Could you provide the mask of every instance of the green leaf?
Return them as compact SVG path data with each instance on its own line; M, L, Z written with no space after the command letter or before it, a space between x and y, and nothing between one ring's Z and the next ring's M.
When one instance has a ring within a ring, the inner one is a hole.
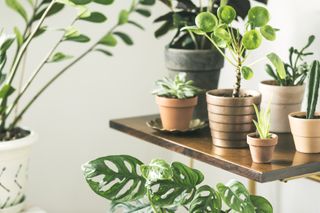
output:
M80 35L80 34L77 28L73 27L67 27L65 30L64 38L65 36L65 38L74 37Z
M268 11L266 8L259 6L255 6L250 9L248 13L248 20L250 24L254 27L262 27L266 25L269 21L270 20L270 16Z
M225 6L220 6L218 9L218 10L217 14L220 20L224 23L229 24L234 20L235 20L237 14L236 13L235 9L232 7L228 5L223 5Z
M142 30L144 30L144 27L136 22L131 20L128 20L128 23L132 25L137 27L138 28Z
M139 0L139 3L143 5L151 6L155 4L155 0Z
M218 47L222 48L226 48L227 46L227 42L224 40L214 35L216 34L212 33L211 32L211 37L214 42L215 42Z
M35 34L34 38L35 37L37 37L41 35L45 32L46 32L48 27L47 26L43 26L39 28Z
M84 5L88 4L93 0L71 0L74 4L79 5Z
M126 24L128 21L129 16L129 12L126 10L121 10L119 14L118 20L118 24L121 25Z
M0 90L0 99L3 99L8 97L12 94L14 93L15 89L9 84L5 84L5 86L4 84Z
M113 56L113 54L109 51L99 48L98 48L94 50L102 53L108 56Z
M247 213L255 213L255 210L253 205L250 200L250 195L249 193L243 184L237 181L233 180L231 181L225 185L221 183L217 184L217 189L224 202L233 210L238 212Z
M133 45L133 42L131 38L126 34L122 32L114 32L113 34L118 36L120 38L128 45Z
M54 54L48 61L50 63L58 62L72 58L73 57L69 55L65 55L65 54L61 52L58 52Z
M260 33L261 31L262 36L268 40L273 41L276 39L276 32L270 25L266 25L260 28Z
M90 41L90 38L87 36L83 34L81 34L79 35L65 38L66 41L72 41L81 43L85 43Z
M212 32L217 24L218 24L218 21L215 15L209 12L201 12L201 13L197 15L195 20L196 26L200 29L205 32Z
M25 21L26 22L28 22L28 16L26 11L21 3L17 0L5 0L7 5L12 9L16 11L19 15L20 14Z
M171 29L172 25L169 21L166 21L165 23L161 25L159 29L156 30L154 34L156 38L160 38L159 37L164 35L165 34Z
M268 200L260 196L256 196L252 195L250 197L251 202L252 202L256 209L255 213L273 213L273 208L272 206Z
M24 39L20 31L17 27L13 27L15 28L13 29L17 40L17 43L19 47L23 44L24 40Z
M146 17L150 17L151 16L151 12L149 10L143 9L137 9L134 11L141 15Z
M231 36L224 28L220 27L218 29L217 27L214 31L214 35L222 40L223 40L227 43L229 43L231 40Z
M146 180L150 182L154 182L160 180L165 180L172 179L173 175L173 172L170 166L166 161L159 159L154 159L147 165L142 165L140 168L142 175Z
M109 5L113 3L115 1L113 0L93 0L93 2L104 5Z
M243 76L245 80L250 80L253 76L254 74L251 68L246 66L242 66L241 69L242 76Z
M0 34L0 49L1 53L0 55L6 52L10 47L13 43L15 39L15 36L13 35Z
M77 17L81 19L81 18L85 18L90 17L91 13L91 12L88 7L81 5L77 6L76 7L77 11L78 9Z
M221 213L222 203L221 198L217 192L209 186L208 185L204 185L199 188L198 189L193 200L192 201L190 205L189 212L192 213Z
M145 185L145 179L137 173L142 162L135 158L130 156L124 155L119 155L117 156L112 156L102 157L84 164L82 167L83 172L87 182L93 191L97 194L105 198L114 202L127 202L131 201L136 200L144 196L146 192Z
M260 32L256 30L255 29L253 30L247 31L244 35L242 39L242 43L247 50L252 50L256 49L260 46L262 42L262 38Z
M80 19L83 20L96 23L102 23L106 21L107 19L105 15L99 12L91 12L90 16L83 18Z
M181 31L185 31L185 30L189 31L198 35L205 35L205 32L200 29L196 26L187 26L182 28L181 27Z
M99 42L99 44L105 45L107 46L111 46L113 47L117 45L117 41L115 37L111 34L108 34L104 36Z
M281 79L285 79L286 77L286 72L283 61L281 59L278 55L274 53L271 53L267 55L267 57L274 66L275 67L278 74Z
M55 3L49 11L47 15L47 17L53 16L54 15L60 12L65 6L64 4L56 3L56 5ZM35 13L35 18L34 16L33 20L39 20L42 16L44 13L46 9L45 7L44 9L43 9L39 12L36 14Z

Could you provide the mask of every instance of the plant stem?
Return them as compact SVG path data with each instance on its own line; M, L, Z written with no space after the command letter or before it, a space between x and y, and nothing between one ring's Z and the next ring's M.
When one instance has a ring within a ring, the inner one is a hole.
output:
M241 70L242 64L241 57L242 56L238 55L238 64L236 70L236 80L233 91L232 96L234 98L239 97L240 95L241 79L242 75L241 77Z

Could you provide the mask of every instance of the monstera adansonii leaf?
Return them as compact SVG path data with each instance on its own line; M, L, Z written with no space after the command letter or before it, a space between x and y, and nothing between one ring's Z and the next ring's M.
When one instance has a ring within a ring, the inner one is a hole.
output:
M99 195L105 198L114 202L127 202L131 201L136 200L142 197L146 194L145 183L145 179L138 174L139 168L142 162L135 158L130 156L124 155L118 155L116 156L112 156L102 157L87 163L82 166L86 180L93 191Z
M202 173L196 169L192 169L183 164L178 162L174 162L171 166L173 173L172 179L162 180L158 180L149 184L148 188L149 192L149 198L153 204L160 207L164 207L179 203L180 204L184 205L190 202L193 198L196 191L196 186L202 182L204 178Z
M221 212L222 204L221 198L217 192L214 189L207 185L205 185L198 188L198 189L193 200L190 205L189 212L192 213L219 213Z
M255 208L250 199L250 195L245 186L240 182L233 180L232 180L225 185L221 183L217 184L217 189L221 197L226 204L233 210L240 213L255 213Z
M256 209L255 212L258 213L273 213L273 208L269 201L263 197L259 196L251 195L250 198L251 202L252 202Z

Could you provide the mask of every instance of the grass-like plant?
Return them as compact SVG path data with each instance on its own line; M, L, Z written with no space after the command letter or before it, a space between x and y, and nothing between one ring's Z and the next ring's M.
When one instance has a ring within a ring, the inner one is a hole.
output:
M88 44L92 40L77 27L78 22L89 22L93 24L103 23L108 19L103 13L90 10L92 4L99 4L102 10L114 2L114 0L30 0L26 1L12 0L5 0L6 5L20 16L24 22L23 28L13 27L14 35L5 34L3 29L0 30L0 140L9 140L16 137L18 123L33 104L43 93L43 92L73 66L90 53L97 52L103 53L107 56L112 56L110 49L116 46L119 39L129 45L134 44L129 35L118 29L126 24L130 24L139 28L143 28L139 24L131 19L132 13L138 13L145 16L146 7L153 5L156 0L132 0L128 9L121 10L115 23L102 35L96 40ZM25 75L26 72L22 65L27 51L30 55L34 53L30 45L36 38L52 31L60 32L60 37L55 41L49 40L44 44L42 48L48 48L48 53L40 57L39 63L31 74L27 79ZM57 67L57 72L40 87L35 93L31 99L27 101L25 105L19 104L23 107L17 110L18 105L39 75L43 72L45 67L66 60L72 60L61 67ZM54 30L54 24L49 27L46 22L47 19L61 12L66 7L74 8L74 19L69 23L65 23L65 27ZM84 45L88 43L87 48L77 56L71 56L61 50L66 42L74 42L78 45ZM8 52L9 48L14 49L13 55L8 56ZM16 84L21 81L21 85ZM0 8L1 11L6 8ZM16 115L12 114L17 111Z
M173 213L177 211L179 207L185 208L190 213L226 213L230 212L243 213L254 213L258 212L273 213L272 205L263 197L250 194L244 185L240 182L233 180L226 184L218 183L215 188L208 185L201 185L204 179L203 175L200 171L191 168L179 162L173 162L171 165L165 161L160 159L152 160L150 164L144 164L139 160L133 157L124 155L102 157L91 161L83 165L82 169L87 182L94 192L112 202L112 208L107 212L124 212Z
M303 48L299 49L292 47L289 50L289 63L285 63L284 66L286 74L286 78L283 78L279 75L278 68L273 69L273 67L269 64L266 65L266 72L276 81L278 85L283 86L290 86L303 85L304 82L311 68L311 64L310 64L303 59L307 56L313 55L313 52L311 52L307 51L307 50L315 40L315 36L311 35L308 39L307 43Z
M318 100L319 93L320 77L320 62L316 60L312 62L310 70L308 95L307 110L307 114L306 118L309 119L314 119L315 117L315 113Z
M239 97L242 77L247 80L251 79L253 76L253 71L250 67L260 60L250 64L245 64L248 58L248 51L254 50L260 47L263 38L272 41L276 39L276 30L268 24L270 17L269 12L266 8L259 6L252 7L248 13L248 19L244 25L244 29L237 28L234 24L237 16L236 10L231 5L221 5L217 11L217 16L209 12L203 12L198 15L195 20L196 26L190 26L183 28L183 29L205 37L211 42L230 64L236 68L236 80L234 86L232 97ZM226 55L222 48L226 48L230 54ZM281 75L283 77L285 73Z
M204 91L203 90L193 85L194 82L191 80L187 80L186 77L186 73L179 73L172 79L165 77L163 79L156 81L156 85L159 87L151 93L153 94L162 97L172 98L179 99L184 99L191 98L196 96L200 93Z
M256 113L257 120L253 120L254 125L255 124L259 138L262 139L266 139L271 138L270 129L270 122L271 116L270 103L269 103L266 109L262 109L259 111L258 107L254 104L255 113Z

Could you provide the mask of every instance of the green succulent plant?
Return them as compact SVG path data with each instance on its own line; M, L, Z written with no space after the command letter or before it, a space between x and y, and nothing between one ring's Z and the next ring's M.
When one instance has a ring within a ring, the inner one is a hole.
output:
M315 117L315 113L318 100L319 93L320 79L320 62L316 60L314 61L313 61L311 65L310 72L308 88L308 93L307 110L307 114L306 118L309 119L314 119Z
M187 80L186 77L186 73L180 73L176 75L174 79L172 79L165 77L163 79L156 81L156 86L157 84L158 88L152 92L152 94L163 97L181 99L185 99L194 97L198 95L199 93L203 92L203 90L193 85L193 81L191 80Z
M94 192L112 202L112 206L109 212L115 212L119 211L127 213L131 212L158 213L172 213L177 211L179 207L183 207L190 213L225 213L229 212L242 213L255 213L259 212L268 213L272 213L273 209L268 200L261 196L251 195L243 184L235 180L231 180L227 184L219 183L214 187L207 185L201 185L204 179L203 174L198 170L189 167L179 162L174 162L170 164L163 160L158 159L152 160L150 164L144 164L139 160L131 156L123 155L101 157L91 161L82 166L83 171L86 181Z
M313 55L313 52L306 51L315 40L315 36L311 35L308 39L307 44L303 48L299 49L292 47L289 50L289 63L286 63L280 67L275 62L272 58L269 58L275 67L275 69L269 64L266 65L266 72L276 81L278 85L283 86L290 86L303 85L308 74L311 68L311 64L310 64L303 59L307 56ZM285 76L281 76L284 72ZM278 61L281 60L279 57Z
M260 112L258 108L254 103L255 114L256 113L257 120L253 120L254 125L255 124L259 138L264 139L266 139L271 138L270 129L270 121L271 117L270 102L265 110L261 109Z
M253 71L251 68L252 65L259 61L259 60L248 65L245 64L248 58L247 52L259 48L262 42L263 38L267 40L272 41L276 39L276 30L268 24L270 17L269 12L266 8L259 6L252 7L248 13L248 18L245 24L243 31L232 25L236 20L237 14L235 9L229 5L221 5L218 9L217 16L210 12L203 12L197 15L195 22L196 26L188 26L181 29L186 30L195 34L204 36L211 42L230 64L236 68L236 79L232 96L235 97L239 97L242 77L247 80L251 79L253 76ZM225 48L229 50L231 57L227 56L222 49Z

